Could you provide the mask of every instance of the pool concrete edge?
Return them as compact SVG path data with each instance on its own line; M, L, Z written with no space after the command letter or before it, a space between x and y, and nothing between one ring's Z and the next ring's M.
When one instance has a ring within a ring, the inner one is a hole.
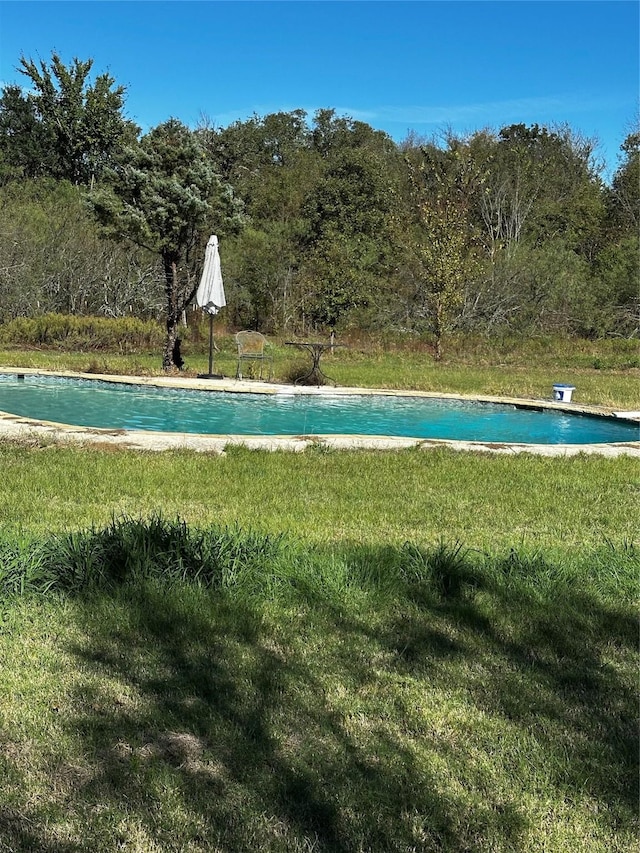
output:
M137 430L117 430L83 427L31 419L7 413L0 412L0 436L25 441L100 445L154 451L183 449L222 455L227 446L239 445L258 450L281 450L300 452L312 447L343 450L363 449L398 450L413 448L428 450L445 447L457 450L506 454L527 453L546 456L572 456L580 454L594 454L610 457L628 455L640 458L640 441L607 444L551 445L354 435L339 435L259 436L171 433ZM467 400L505 404L525 408L547 408L575 413L604 415L640 423L639 413L615 411L613 409L547 400L404 390L292 386L246 380L224 379L216 380L181 377L149 377L90 374L67 371L52 371L33 368L2 368L0 373L16 375L48 375L156 387L243 393L337 395L369 394Z

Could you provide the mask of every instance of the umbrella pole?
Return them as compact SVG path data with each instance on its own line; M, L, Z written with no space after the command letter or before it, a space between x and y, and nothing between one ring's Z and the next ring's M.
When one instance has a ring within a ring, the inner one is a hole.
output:
M213 372L213 314L209 314L210 321L209 332L209 375L211 376Z

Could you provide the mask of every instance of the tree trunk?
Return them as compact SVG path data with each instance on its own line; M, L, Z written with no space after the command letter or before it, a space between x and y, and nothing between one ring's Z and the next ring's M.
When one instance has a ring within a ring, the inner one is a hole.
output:
M439 363L442 359L442 337L441 332L436 332L434 354L434 360Z
M166 337L162 364L163 370L168 371L178 366L173 359L176 351L176 343L178 336L179 313L178 308L178 256L176 252L163 252L162 257L165 276L165 290L167 301L166 328Z
M442 358L442 343L444 328L443 306L440 298L436 300L434 323L435 347L434 357L436 362L440 362Z

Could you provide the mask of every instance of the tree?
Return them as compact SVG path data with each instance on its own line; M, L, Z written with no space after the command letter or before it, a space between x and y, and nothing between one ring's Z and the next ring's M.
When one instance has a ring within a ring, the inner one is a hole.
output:
M608 241L597 258L596 271L607 300L614 309L616 331L623 334L638 335L640 328L640 255L638 243L638 231L640 224L640 130L636 127L635 131L628 135L621 146L622 158L607 195L607 231Z
M608 198L608 214L610 225L618 234L637 234L640 226L640 129L628 135L621 146L623 158L614 176Z
M594 158L594 144L563 126L552 130L536 125L528 126L520 124L503 128L497 135L485 130L464 139L448 136L446 151L438 153L446 173L457 170L456 161L471 163L466 194L470 219L474 226L483 261L479 274L469 281L461 321L467 329L482 326L487 330L499 327L537 328L546 320L556 328L575 328L577 322L588 325L588 307L596 305L590 294L592 268L601 246L603 235L603 187ZM558 299L557 294L563 290L571 293L571 299ZM535 269L545 271L540 275L532 273ZM548 259L556 257L555 267Z
M475 270L470 244L468 219L453 199L443 194L419 205L418 242L410 248L420 281L435 341L435 360L440 361L442 357L444 336L450 327L452 318L463 303L465 286Z
M569 248L588 258L592 256L600 230L604 211L602 185L594 158L595 143L562 126L550 130L535 124L529 127L520 124L502 128L490 170L492 175L499 175L499 183L507 183L507 193L510 203L508 211L520 212L522 220L517 231L517 238L540 244L547 240L563 239Z
M255 193L259 192L265 176L281 175L290 165L298 153L308 148L308 132L305 122L305 113L301 109L288 113L280 112L261 117L255 115L245 121L236 121L226 128L217 130L203 125L197 132L216 169L223 179L233 185L235 191L247 205L249 212Z
M75 57L68 68L54 51L50 64L21 58L19 71L30 80L31 91L24 94L17 85L4 88L0 108L0 128L4 157L15 167L19 167L25 176L47 175L77 184L93 185L121 147L137 138L138 126L123 117L125 86L115 86L115 80L108 74L98 75L92 84L89 79L94 60L81 61Z
M348 149L358 149L367 148L382 155L388 154L396 149L392 139L384 132L375 130L365 122L356 121L347 116L337 117L335 109L318 109L314 115L311 136L311 144L314 150L324 158L328 158L343 152Z
M464 300L465 287L476 271L475 236L469 209L468 185L473 171L472 164L458 151L452 151L445 157L429 148L423 148L421 163L407 161L411 188L409 209L405 219L399 222L398 246L404 257L404 265L414 283L415 291L413 299L414 310L425 313L435 340L435 359L440 362L443 352L443 340Z
M303 210L307 223L301 242L301 249L304 254L302 278L307 284L306 313L315 325L329 326L333 334L342 319L354 308L365 306L373 295L377 277L383 271L389 247L388 228L394 197L393 186L383 160L376 153L366 149L351 149L347 148L332 156L323 175L309 196Z
M45 128L39 117L33 100L26 97L18 85L9 85L4 88L0 100L0 176L3 182L9 179L28 179L52 175L55 171L54 142L50 130Z
M198 283L194 274L197 258L202 256L207 236L214 230L219 236L232 231L242 223L242 214L229 186L222 184L213 170L195 133L176 120L172 119L152 130L136 145L124 150L116 168L105 172L104 185L93 197L93 205L99 220L110 233L153 251L161 258L165 284L166 308L166 340L163 355L163 370L170 370L174 365L174 355L179 322L183 312L194 298Z

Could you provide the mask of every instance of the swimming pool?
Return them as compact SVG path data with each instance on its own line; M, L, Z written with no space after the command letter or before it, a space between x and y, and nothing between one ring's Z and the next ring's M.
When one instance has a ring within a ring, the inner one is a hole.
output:
M425 439L554 445L614 443L639 441L639 424L619 418L569 412L540 405L486 402L409 395L338 393L304 394L284 387L270 394L222 391L177 389L109 381L40 375L0 374L0 411L35 420L93 428L215 435L266 436L335 435L405 437Z

